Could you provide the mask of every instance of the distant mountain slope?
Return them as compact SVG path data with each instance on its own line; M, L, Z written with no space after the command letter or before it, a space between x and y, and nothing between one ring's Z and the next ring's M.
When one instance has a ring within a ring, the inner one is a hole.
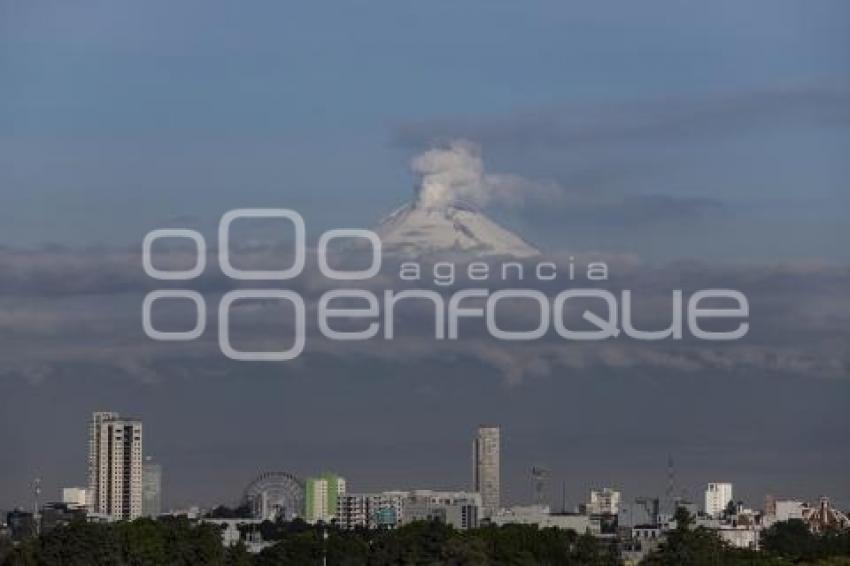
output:
M376 229L386 252L408 257L438 254L444 252L459 252L487 256L505 256L524 258L538 255L539 251L512 232L500 226L472 206L459 203L433 207L427 207L417 203L409 203L396 210L380 222Z

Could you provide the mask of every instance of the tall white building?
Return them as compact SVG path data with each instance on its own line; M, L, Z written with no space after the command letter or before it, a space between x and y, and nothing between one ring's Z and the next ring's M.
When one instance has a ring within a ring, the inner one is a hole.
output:
M89 485L86 496L91 512L110 516L115 519L131 520L140 517L142 513L143 466L142 457L142 421L131 419L122 419L116 412L94 412L89 427Z
M498 426L492 426L480 425L477 435L473 443L473 490L481 495L482 503L482 517L490 517L498 513L500 506L500 430Z
M94 412L89 423L89 444L88 467L88 488L86 492L87 504L90 512L97 512L100 502L97 492L98 480L101 474L101 437L100 432L102 424L108 420L119 418L119 414L114 412Z
M709 483L705 492L705 505L704 509L707 516L716 517L721 515L726 508L729 502L733 500L733 487L731 483L726 483L721 482L717 483Z

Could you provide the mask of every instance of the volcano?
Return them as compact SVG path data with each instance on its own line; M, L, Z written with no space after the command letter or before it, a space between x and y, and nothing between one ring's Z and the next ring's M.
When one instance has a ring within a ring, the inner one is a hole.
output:
M458 254L466 256L527 258L538 255L539 251L516 234L502 227L471 205L458 202L436 206L426 206L419 202L412 202L401 207L382 220L374 230L380 236L385 253L406 257L430 256L449 254Z

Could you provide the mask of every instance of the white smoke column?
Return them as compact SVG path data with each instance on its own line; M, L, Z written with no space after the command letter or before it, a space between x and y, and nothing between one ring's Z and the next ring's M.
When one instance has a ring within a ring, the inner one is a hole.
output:
M479 146L466 140L457 140L450 143L448 147L431 149L413 159L411 163L412 170L422 177L417 190L417 205L428 208L443 208L457 201L465 201L480 206L486 205L490 198Z
M424 208L443 209L457 202L469 203L482 208L490 204L511 207L520 206L532 200L550 206L563 198L564 194L557 184L529 180L516 175L485 173L480 147L475 143L465 140L454 140L447 147L431 149L413 159L411 163L412 170L421 177L416 190L416 206Z

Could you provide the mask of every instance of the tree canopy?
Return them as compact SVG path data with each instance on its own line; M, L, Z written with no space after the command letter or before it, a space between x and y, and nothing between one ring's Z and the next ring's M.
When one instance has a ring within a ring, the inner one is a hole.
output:
M163 518L104 524L90 523L78 520L15 546L0 538L0 566L259 566L320 566L325 556L330 566L431 565L506 566L605 566L621 564L614 541L571 531L525 525L488 526L461 532L439 522L417 522L392 530L341 530L332 525L311 525L299 520L288 522L266 522L245 528L258 530L270 545L258 554L250 554L242 543L226 549L221 545L220 526L214 523L200 523L184 518ZM778 523L763 533L761 552L731 548L710 530L695 526L693 518L681 508L676 517L677 526L643 563L649 566L775 566L797 564L828 566L850 566L850 535L847 531L812 534L801 521Z

